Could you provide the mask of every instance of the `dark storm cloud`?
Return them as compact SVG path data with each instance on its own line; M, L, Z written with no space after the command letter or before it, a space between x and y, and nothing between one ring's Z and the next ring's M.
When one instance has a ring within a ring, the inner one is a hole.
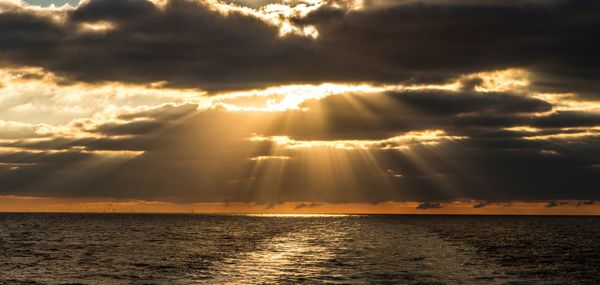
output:
M552 1L498 1L481 3L476 1L409 1L368 5L369 9L349 11L327 5L304 18L294 19L300 25L315 25L320 33L316 40L291 34L280 38L277 28L266 24L253 16L230 13L224 16L197 1L171 0L162 10L145 0L93 0L70 12L65 23L59 23L30 12L8 11L0 14L0 58L11 64L41 66L76 80L143 82L166 81L173 85L197 87L208 89L232 89L298 82L353 81L393 82L439 82L457 78L461 74L520 66L534 72L534 83L537 88L581 93L587 96L597 96L600 65L597 54L600 44L595 34L600 29L600 3L592 0ZM78 24L110 20L116 29L102 32L83 32Z
M596 113L582 112L570 111L572 112L556 112L549 116L540 117L533 121L533 126L547 128L560 128L577 127L596 126L600 125L600 114Z
M282 115L282 120L276 120L271 125L272 134L288 134L307 139L346 138L350 139L379 138L388 138L402 132L429 129L442 129L458 135L491 138L500 143L505 139L520 138L526 134L500 130L506 127L537 124L557 115L534 117L536 113L546 112L552 110L552 105L544 101L524 96L507 93L479 93L471 91L452 92L448 91L409 91L399 93L385 93L370 95L356 95L332 96L319 100L309 101L302 105L311 111ZM320 121L311 120L318 114L325 117L329 127L326 132L320 133L319 128ZM289 120L303 122L289 125ZM524 144L532 144L536 142L520 141ZM573 121L574 126L579 122ZM589 126L588 123L580 126Z
M70 15L70 19L74 22L86 22L109 21L121 22L122 21L134 21L139 18L157 16L159 12L153 3L143 0L127 0L123 1L103 0L93 0L81 6Z
M599 62L597 52L600 42L593 35L599 27L600 2L591 0L578 1L547 1L541 2L513 1L508 4L493 5L486 1L467 1L471 4L461 5L466 2L414 1L410 4L356 12L348 12L326 7L298 21L318 25L322 45L329 47L354 60L371 63L366 67L358 63L356 69L360 71L373 67L372 73L378 80L391 81L403 77L402 73L416 81L441 81L466 73L512 67L522 67L537 73L534 82L539 88L550 90L563 90L579 91L593 96L600 89L597 83Z
M479 113L492 113L509 114L528 113L543 112L551 110L552 105L544 101L517 95L496 93L480 93L460 92L457 94L452 94L448 92L408 92L404 93L394 94L389 95L395 100L406 105L417 112L429 115L447 115L478 112Z
M281 79L285 68L301 64L296 54L305 54L306 47L300 43L303 39L289 37L284 40L278 37L278 30L253 17L233 13L225 17L196 2L179 0L170 1L163 10L144 0L93 0L69 14L66 24L58 24L47 18L24 12L7 12L0 14L0 37L2 58L14 64L41 66L68 76L74 80L93 81L115 81L138 82L168 81L174 84L207 88L236 88L252 85L271 85ZM98 33L82 32L78 24L109 20L117 27L113 30Z

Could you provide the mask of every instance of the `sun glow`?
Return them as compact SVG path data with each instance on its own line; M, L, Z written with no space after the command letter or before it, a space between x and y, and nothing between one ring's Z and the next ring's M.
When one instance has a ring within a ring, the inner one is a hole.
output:
M464 79L478 79L481 81L475 86L474 90L478 92L521 92L526 91L526 89L530 84L529 78L530 74L527 70L516 68L471 74L464 76Z
M228 2L216 0L207 0L201 3L208 5L209 8L225 15L232 13L237 13L252 16L278 28L280 36L293 35L297 35L315 39L319 36L318 30L313 25L300 25L294 22L292 19L301 18L321 7L324 3L320 1L307 0L296 3L286 1L282 3L274 3L256 8L238 5Z
M87 23L83 23L80 25L81 29L86 30L84 31L99 32L105 32L113 29L117 26L113 23L108 21L98 21L100 22Z
M250 141L260 142L261 141L269 141L288 149L323 148L342 150L348 150L361 149L365 150L369 149L400 150L409 149L410 145L416 144L433 145L437 144L443 140L458 140L466 138L462 136L454 136L448 135L442 130L426 130L424 131L412 131L405 134L386 139L378 140L296 140L286 136L272 136L268 137L257 135L250 138Z
M593 100L584 100L578 97L573 93L533 93L531 96L538 99L543 100L552 104L553 106L553 111L577 111L596 112L600 113L600 102Z
M576 138L585 137L600 136L600 127L592 127L588 128L582 127L577 128L561 128L558 133L548 134L535 134L523 137L524 139L529 140L553 140L553 139L557 140L572 139Z
M542 131L542 129L537 128L529 126L516 126L514 127L504 128L504 130L518 132L531 132L533 133Z
M330 96L339 95L348 95L355 94L366 95L387 92L397 92L427 90L458 91L462 88L459 80L448 84L432 85L404 85L400 84L392 85L382 85L342 83L300 84L276 86L267 88L233 92L220 93L210 97L213 108L220 107L233 112L282 112L290 110L302 110L301 105L305 102L311 100L320 100Z
M288 156L278 156L268 155L266 156L258 156L250 158L250 160L255 161L276 160L288 160L292 158Z
M257 89L246 91L234 92L219 94L211 98L215 106L219 106L224 108L229 111L250 111L273 112L280 112L290 110L300 110L301 104L309 100L319 100L329 96L336 95L356 93L365 94L371 94L385 91L389 88L373 86L366 84L346 84L324 83L317 85L291 85L272 87L264 89Z

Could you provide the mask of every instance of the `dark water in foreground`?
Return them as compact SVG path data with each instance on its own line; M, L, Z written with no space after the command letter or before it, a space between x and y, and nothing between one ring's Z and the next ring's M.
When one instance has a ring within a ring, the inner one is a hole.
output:
M191 215L74 214L0 214L0 284L57 284L72 283L95 284L247 284L264 283L405 284L600 284L600 218L588 217L426 216L349 216L327 217L276 217Z

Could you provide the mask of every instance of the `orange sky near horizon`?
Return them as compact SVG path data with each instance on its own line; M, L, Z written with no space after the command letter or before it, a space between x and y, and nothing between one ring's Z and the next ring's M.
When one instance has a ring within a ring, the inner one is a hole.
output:
M586 204L581 201L556 201L557 206L548 207L548 202L528 202L490 203L482 207L477 208L478 201L458 201L439 203L431 203L432 208L422 209L416 209L422 203L412 202L387 202L374 204L368 203L342 203L336 204L326 203L292 202L270 205L251 203L176 203L157 201L80 198L60 198L13 196L0 196L0 212L34 212L115 213L158 213L243 214L447 214L502 215L600 215L600 203Z

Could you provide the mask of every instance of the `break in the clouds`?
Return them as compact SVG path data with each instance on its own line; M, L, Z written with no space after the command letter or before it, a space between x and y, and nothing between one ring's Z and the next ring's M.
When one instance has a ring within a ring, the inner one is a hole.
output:
M300 208L313 208L325 203L376 203L388 201L417 201L420 209L437 209L446 201L463 200L479 201L474 208L514 201L544 201L549 208L560 207L565 200L593 201L600 200L600 83L599 43L595 34L600 27L600 5L595 1L384 1L276 1L93 0L67 5L32 5L17 1L0 1L0 194L25 196L94 197L191 202L252 202L268 205L297 201Z

